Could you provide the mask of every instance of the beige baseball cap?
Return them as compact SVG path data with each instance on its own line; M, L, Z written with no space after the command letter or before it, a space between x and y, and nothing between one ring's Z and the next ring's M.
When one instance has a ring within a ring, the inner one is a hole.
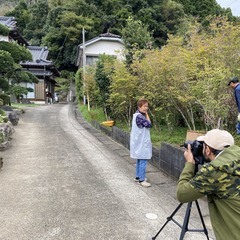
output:
M206 144L214 149L219 150L223 150L225 146L226 147L229 146L234 145L234 139L232 135L228 132L224 130L217 129L213 129L213 130L208 131L205 136L200 136L196 139L199 141L204 141Z

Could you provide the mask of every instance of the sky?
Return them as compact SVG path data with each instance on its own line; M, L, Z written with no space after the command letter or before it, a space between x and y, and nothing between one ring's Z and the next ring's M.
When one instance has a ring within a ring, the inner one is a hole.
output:
M227 7L231 8L232 14L235 16L240 16L240 0L216 0L219 5L224 8L229 8Z

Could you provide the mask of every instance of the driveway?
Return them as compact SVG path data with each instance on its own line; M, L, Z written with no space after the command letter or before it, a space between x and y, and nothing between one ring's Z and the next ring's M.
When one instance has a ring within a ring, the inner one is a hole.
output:
M144 188L133 181L135 168L134 161L129 158L128 150L96 130L90 127L80 119L76 119L73 110L75 106L68 104L54 104L28 108L25 114L21 115L11 142L11 148L0 153L3 158L3 167L0 171L0 239L5 240L136 240L151 239L178 205L175 195L176 182L166 176L152 166L148 166L147 176L152 184L152 188ZM171 220L156 239L172 240L179 239L181 229ZM210 239L214 239L208 214L207 204L205 200L199 200L205 223L209 232ZM189 224L190 228L202 228L199 218L193 203L193 208ZM199 240L206 239L206 234L187 232L185 240ZM186 208L185 203L175 215L176 220L182 223ZM158 219L149 219L147 213L153 213Z

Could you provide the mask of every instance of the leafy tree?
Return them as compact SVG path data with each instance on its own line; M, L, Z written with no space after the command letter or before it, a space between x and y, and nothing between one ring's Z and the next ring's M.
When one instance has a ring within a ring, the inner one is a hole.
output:
M30 91L32 90L25 88L27 87L23 87L19 85L11 85L10 90L9 92L14 95L15 95L18 103L20 102L21 96L25 95Z
M99 93L99 89L95 80L95 75L96 71L95 67L91 66L87 66L85 71L84 88L84 94L87 98L88 109L89 111L91 107L94 107L101 106L102 101L101 96Z
M75 79L75 74L73 72L69 72L69 71L64 70L62 71L61 72L61 77L56 78L57 83L58 81L59 86L56 86L55 91L58 92L58 93L62 100L66 100L71 87L71 84L74 83Z
M124 42L125 47L127 51L126 55L128 64L129 63L131 63L135 54L135 52L141 49L144 49L151 48L153 40L150 33L147 29L147 26L144 26L141 21L134 20L130 17L127 21L127 27L123 29L122 34Z
M15 8L11 11L6 13L5 16L13 16L15 17L17 22L17 26L21 33L22 32L26 27L29 22L31 17L30 18L30 13L28 9L28 7L25 1L23 0L21 0Z
M111 56L103 54L99 58L96 65L96 73L95 78L97 85L99 89L99 93L101 98L101 103L105 114L107 119L110 112L110 110L107 104L107 100L109 99L109 89L111 76L113 72L114 69L113 68L114 58Z
M138 78L130 73L123 62L116 61L114 67L114 73L111 78L110 92L110 96L108 100L111 110L112 115L114 119L124 120L130 128L131 122L132 115L136 109L135 110L136 101L137 97L142 86Z
M140 80L145 83L147 87L142 87L142 91L152 103L152 107L154 116L159 122L161 114L167 124L170 119L172 127L174 124L174 117L176 113L173 109L177 110L185 122L189 129L195 129L200 122L203 129L214 128L224 125L228 126L231 121L229 116L232 116L229 102L230 102L231 95L226 91L226 80L229 76L239 74L239 65L238 48L240 44L239 39L239 27L226 21L227 20L221 18L212 22L209 29L205 31L201 29L199 24L194 25L187 34L188 38L185 36L169 36L168 44L159 51L153 50L145 52L143 59L134 61L132 67L134 70L134 74L138 76Z
M187 14L191 14L191 15L200 17L200 19L204 19L206 17L210 15L215 16L213 15L217 15L221 7L217 4L216 0L175 0L175 1L180 3L183 5L185 13Z
M55 18L55 23L51 23L51 26L49 26L49 31L43 39L44 44L48 45L50 52L50 58L56 59L56 63L60 69L66 69L66 68L75 70L75 64L76 58L77 46L81 37L83 27L88 30L91 24L91 19L82 16L78 16L73 12L68 11L58 8L58 11L55 11L56 14L58 14L56 20ZM51 19L51 11L48 18Z
M5 26L1 24L0 25L0 35L4 36L8 36L9 32L9 29Z
M4 91L4 92L8 90L9 89L9 85L7 80L5 78L1 77L0 80L0 89Z
M83 73L82 69L78 69L77 73L76 71L75 79L75 83L76 89L77 99L79 103L83 100L84 93L82 92L84 91L83 88Z
M25 48L16 44L17 43L4 42L0 42L0 59L1 63L0 68L0 73L2 76L0 86L3 90L16 95L18 102L20 98L20 95L27 94L27 92L32 91L32 89L21 86L20 88L20 84L24 82L24 83L28 82L30 83L34 82L36 83L38 82L38 78L33 75L29 72L25 72L19 63L22 59L24 61L33 59L32 58L32 56L30 52ZM11 85L8 84L11 83Z
M41 45L42 43L42 39L45 35L44 26L45 25L48 13L49 10L47 1L43 0L37 2L31 6L30 11L31 15L31 19L29 20L27 25L23 32L24 36L28 39L29 39L32 45Z
M2 50L6 51L10 53L14 61L14 62L19 63L21 61L25 61L32 60L32 56L29 50L23 46L21 46L16 43L7 42L1 41L0 44L0 50Z
M7 73L12 71L14 67L14 60L9 52L8 52L4 50L0 50L0 58L1 62L0 67L0 73L3 75Z

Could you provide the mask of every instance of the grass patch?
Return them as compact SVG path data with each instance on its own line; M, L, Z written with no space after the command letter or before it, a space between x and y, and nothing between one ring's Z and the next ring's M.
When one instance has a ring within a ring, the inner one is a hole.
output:
M11 107L16 108L29 107L33 107L38 106L41 104L37 104L33 103L29 104L15 103L11 103Z
M82 114L82 115L86 121L90 122L93 121L101 122L106 121L106 118L104 114L102 109L98 108L91 108L91 109L89 112L87 105L81 105L83 104L79 105L79 110Z
M152 128L151 131L151 139L154 146L160 146L162 142L166 142L171 144L179 146L183 144L186 140L186 138L187 128L179 127L175 127L175 129L170 131L168 128L163 126L162 129L158 130Z

